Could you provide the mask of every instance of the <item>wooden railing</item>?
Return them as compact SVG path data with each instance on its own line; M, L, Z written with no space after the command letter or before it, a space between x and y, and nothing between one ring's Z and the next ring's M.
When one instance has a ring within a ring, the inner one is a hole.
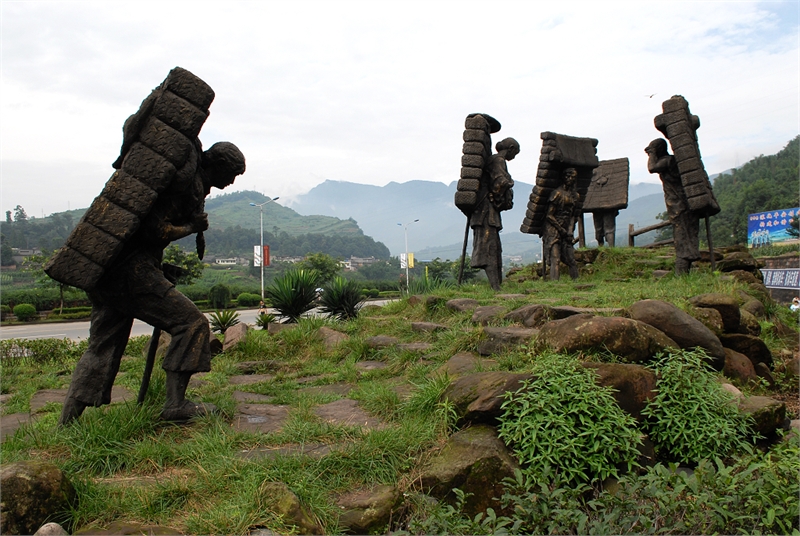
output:
M663 228L671 225L671 221L665 221L660 223L636 230L633 224L629 224L628 229L628 247L635 247L635 237L645 233ZM674 243L674 238L660 241L649 244L642 247L657 247Z

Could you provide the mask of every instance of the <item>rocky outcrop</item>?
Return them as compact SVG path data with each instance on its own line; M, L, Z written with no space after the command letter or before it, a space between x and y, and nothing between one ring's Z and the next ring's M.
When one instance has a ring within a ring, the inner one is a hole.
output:
M739 405L740 411L752 417L754 424L754 430L758 433L764 436L770 436L783 427L786 419L786 404L768 397L758 396L753 396L742 399Z
M720 369L724 366L725 351L718 337L701 322L678 308L673 304L658 300L641 300L631 305L628 311L632 318L650 325L660 330L679 345L681 349L703 348L708 355L714 359L715 368Z
M351 534L368 534L389 524L392 512L400 497L400 492L395 486L383 485L378 485L369 489L353 491L339 497L336 504L340 509L339 526L345 532Z
M656 377L654 372L640 365L608 363L583 363L584 367L595 371L598 376L597 381L598 385L614 389L613 395L619 407L640 421L642 417L641 412L650 400L655 397Z
M298 498L284 482L265 482L259 488L255 500L260 504L277 515L285 525L296 526L300 534L324 534L323 528L302 506Z
M25 461L4 465L0 471L0 488L2 492L0 499L0 534L32 534L48 521L58 521L68 518L68 510L75 505L76 495L75 489L61 470L52 463L34 461Z
M509 453L492 426L478 425L463 430L451 436L441 451L422 471L420 482L423 489L433 497L452 502L456 497L452 490L458 488L467 494L463 509L465 515L472 517L490 507L502 513L498 499L504 494L502 479L513 477L518 464Z
M487 325L491 323L498 323L502 318L506 310L506 308L499 306L479 306L474 311L471 320L474 324Z
M490 327L486 326L483 330L485 337L478 345L478 352L482 355L490 355L506 351L511 348L530 343L538 333L538 330L531 328L507 327Z
M675 342L659 330L643 322L621 317L598 317L584 314L550 322L541 327L538 340L548 345L558 352L575 352L591 350L600 351L604 350L620 357L625 361L636 363L648 361L656 354L678 346Z
M734 333L732 334L724 334L719 337L724 347L732 349L747 356L755 366L759 363L764 363L771 368L773 361L772 354L762 339L751 335Z
M246 339L248 329L248 325L244 323L239 323L225 330L225 333L223 345L223 353L235 347Z
M725 350L725 364L722 372L728 378L739 381L743 383L748 383L757 380L757 375L753 364L748 357L727 347Z
M529 328L539 327L546 322L552 319L550 307L540 304L530 304L516 309L505 315L504 319L520 323Z
M494 424L501 413L501 406L504 400L504 394L509 391L517 391L521 386L522 382L533 377L532 374L503 372L482 372L465 376L457 379L451 383L442 395L442 399L447 400L454 404L459 423L469 422Z
M740 320L739 304L735 298L729 295L720 293L708 293L692 297L689 301L694 307L716 309L721 315L725 332L730 333L734 333L738 332Z

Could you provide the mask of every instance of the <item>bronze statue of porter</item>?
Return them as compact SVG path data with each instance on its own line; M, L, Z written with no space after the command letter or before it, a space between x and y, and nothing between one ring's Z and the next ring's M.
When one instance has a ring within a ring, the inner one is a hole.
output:
M229 142L220 142L203 151L198 136L214 96L213 89L188 71L177 67L171 71L166 80L145 99L140 108L124 125L121 155L113 166L116 170L103 191L94 201L66 243L45 268L53 279L85 289L93 305L88 347L75 368L59 422L64 425L79 417L87 406L98 406L109 403L112 388L134 319L139 319L171 335L171 343L161 365L167 374L166 401L160 418L171 421L184 421L216 410L212 404L194 403L184 397L192 373L210 371L210 332L207 319L191 301L175 289L162 266L163 251L170 242L197 233L198 253L202 256L204 243L201 233L209 227L203 201L213 187L224 188L245 171L245 159L237 147Z
M577 175L577 169L569 167L563 171L563 183L550 194L549 201L542 239L546 258L550 266L550 279L559 280L559 265L561 261L568 266L570 276L573 280L578 278L579 274L574 252L574 244L578 241L574 237L574 229L577 218L580 213L580 203L581 199L576 187Z
M675 274L680 275L688 273L693 262L700 259L699 242L699 218L691 212L674 156L668 153L666 140L659 138L652 141L645 150L648 156L648 172L658 174L663 186L664 196L669 220L673 227L674 243L676 255Z
M720 212L720 207L716 200L700 154L697 135L700 124L698 116L691 114L687 101L681 95L675 95L662 103L663 113L654 117L654 125L670 142L674 155L668 153L666 139L654 139L644 151L648 154L648 169L650 173L658 173L663 185L668 217L673 226L676 255L676 275L688 273L693 262L700 259L699 246L699 220L704 217L712 269L714 269L714 256L709 217Z
M511 209L513 205L513 190L514 182L508 171L506 162L514 159L520 150L518 142L512 138L505 138L496 144L497 153L491 154L491 134L500 130L500 123L495 119L485 114L472 114L466 118L465 125L461 177L458 183L454 204L467 216L467 227L462 255L462 272L463 267L468 229L473 229L473 249L470 267L484 269L490 285L495 290L500 290L502 279L502 247L499 234L502 227L500 212Z

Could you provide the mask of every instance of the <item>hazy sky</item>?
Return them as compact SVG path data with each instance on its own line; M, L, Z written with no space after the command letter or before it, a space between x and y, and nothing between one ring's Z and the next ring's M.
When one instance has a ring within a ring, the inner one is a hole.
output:
M20 203L33 216L88 206L109 178L120 147L122 123L174 66L183 66L210 84L217 96L200 137L206 147L219 140L234 141L246 155L248 170L231 189L252 189L281 198L282 205L326 179L381 185L412 180L453 181L459 177L463 122L466 114L485 111L504 125L495 139L513 135L523 151L508 167L514 179L534 183L543 130L599 138L599 158L631 158L631 182L658 181L647 173L644 147L660 134L652 125L663 101L676 93L685 96L703 124L697 134L707 171L712 174L739 165L756 155L775 153L800 132L800 2L442 2L428 1L326 2L17 1L1 1L0 157L3 213Z

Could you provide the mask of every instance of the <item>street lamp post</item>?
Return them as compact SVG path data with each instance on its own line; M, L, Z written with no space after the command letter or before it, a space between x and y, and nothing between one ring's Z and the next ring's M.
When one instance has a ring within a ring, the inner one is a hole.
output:
M408 289L409 281L409 264L408 239L407 230L409 225L413 223L419 222L419 219L416 219L411 222L405 224L397 223L398 226L402 226L404 228L405 242L406 267L406 284Z
M275 197L273 198L269 198L264 202L260 204L252 203L251 201L250 206L255 206L259 207L260 211L260 235L261 259L260 268L261 290L261 300L263 301L265 297L264 290L264 251L263 228L263 206L269 202L273 202L279 199L279 197Z

